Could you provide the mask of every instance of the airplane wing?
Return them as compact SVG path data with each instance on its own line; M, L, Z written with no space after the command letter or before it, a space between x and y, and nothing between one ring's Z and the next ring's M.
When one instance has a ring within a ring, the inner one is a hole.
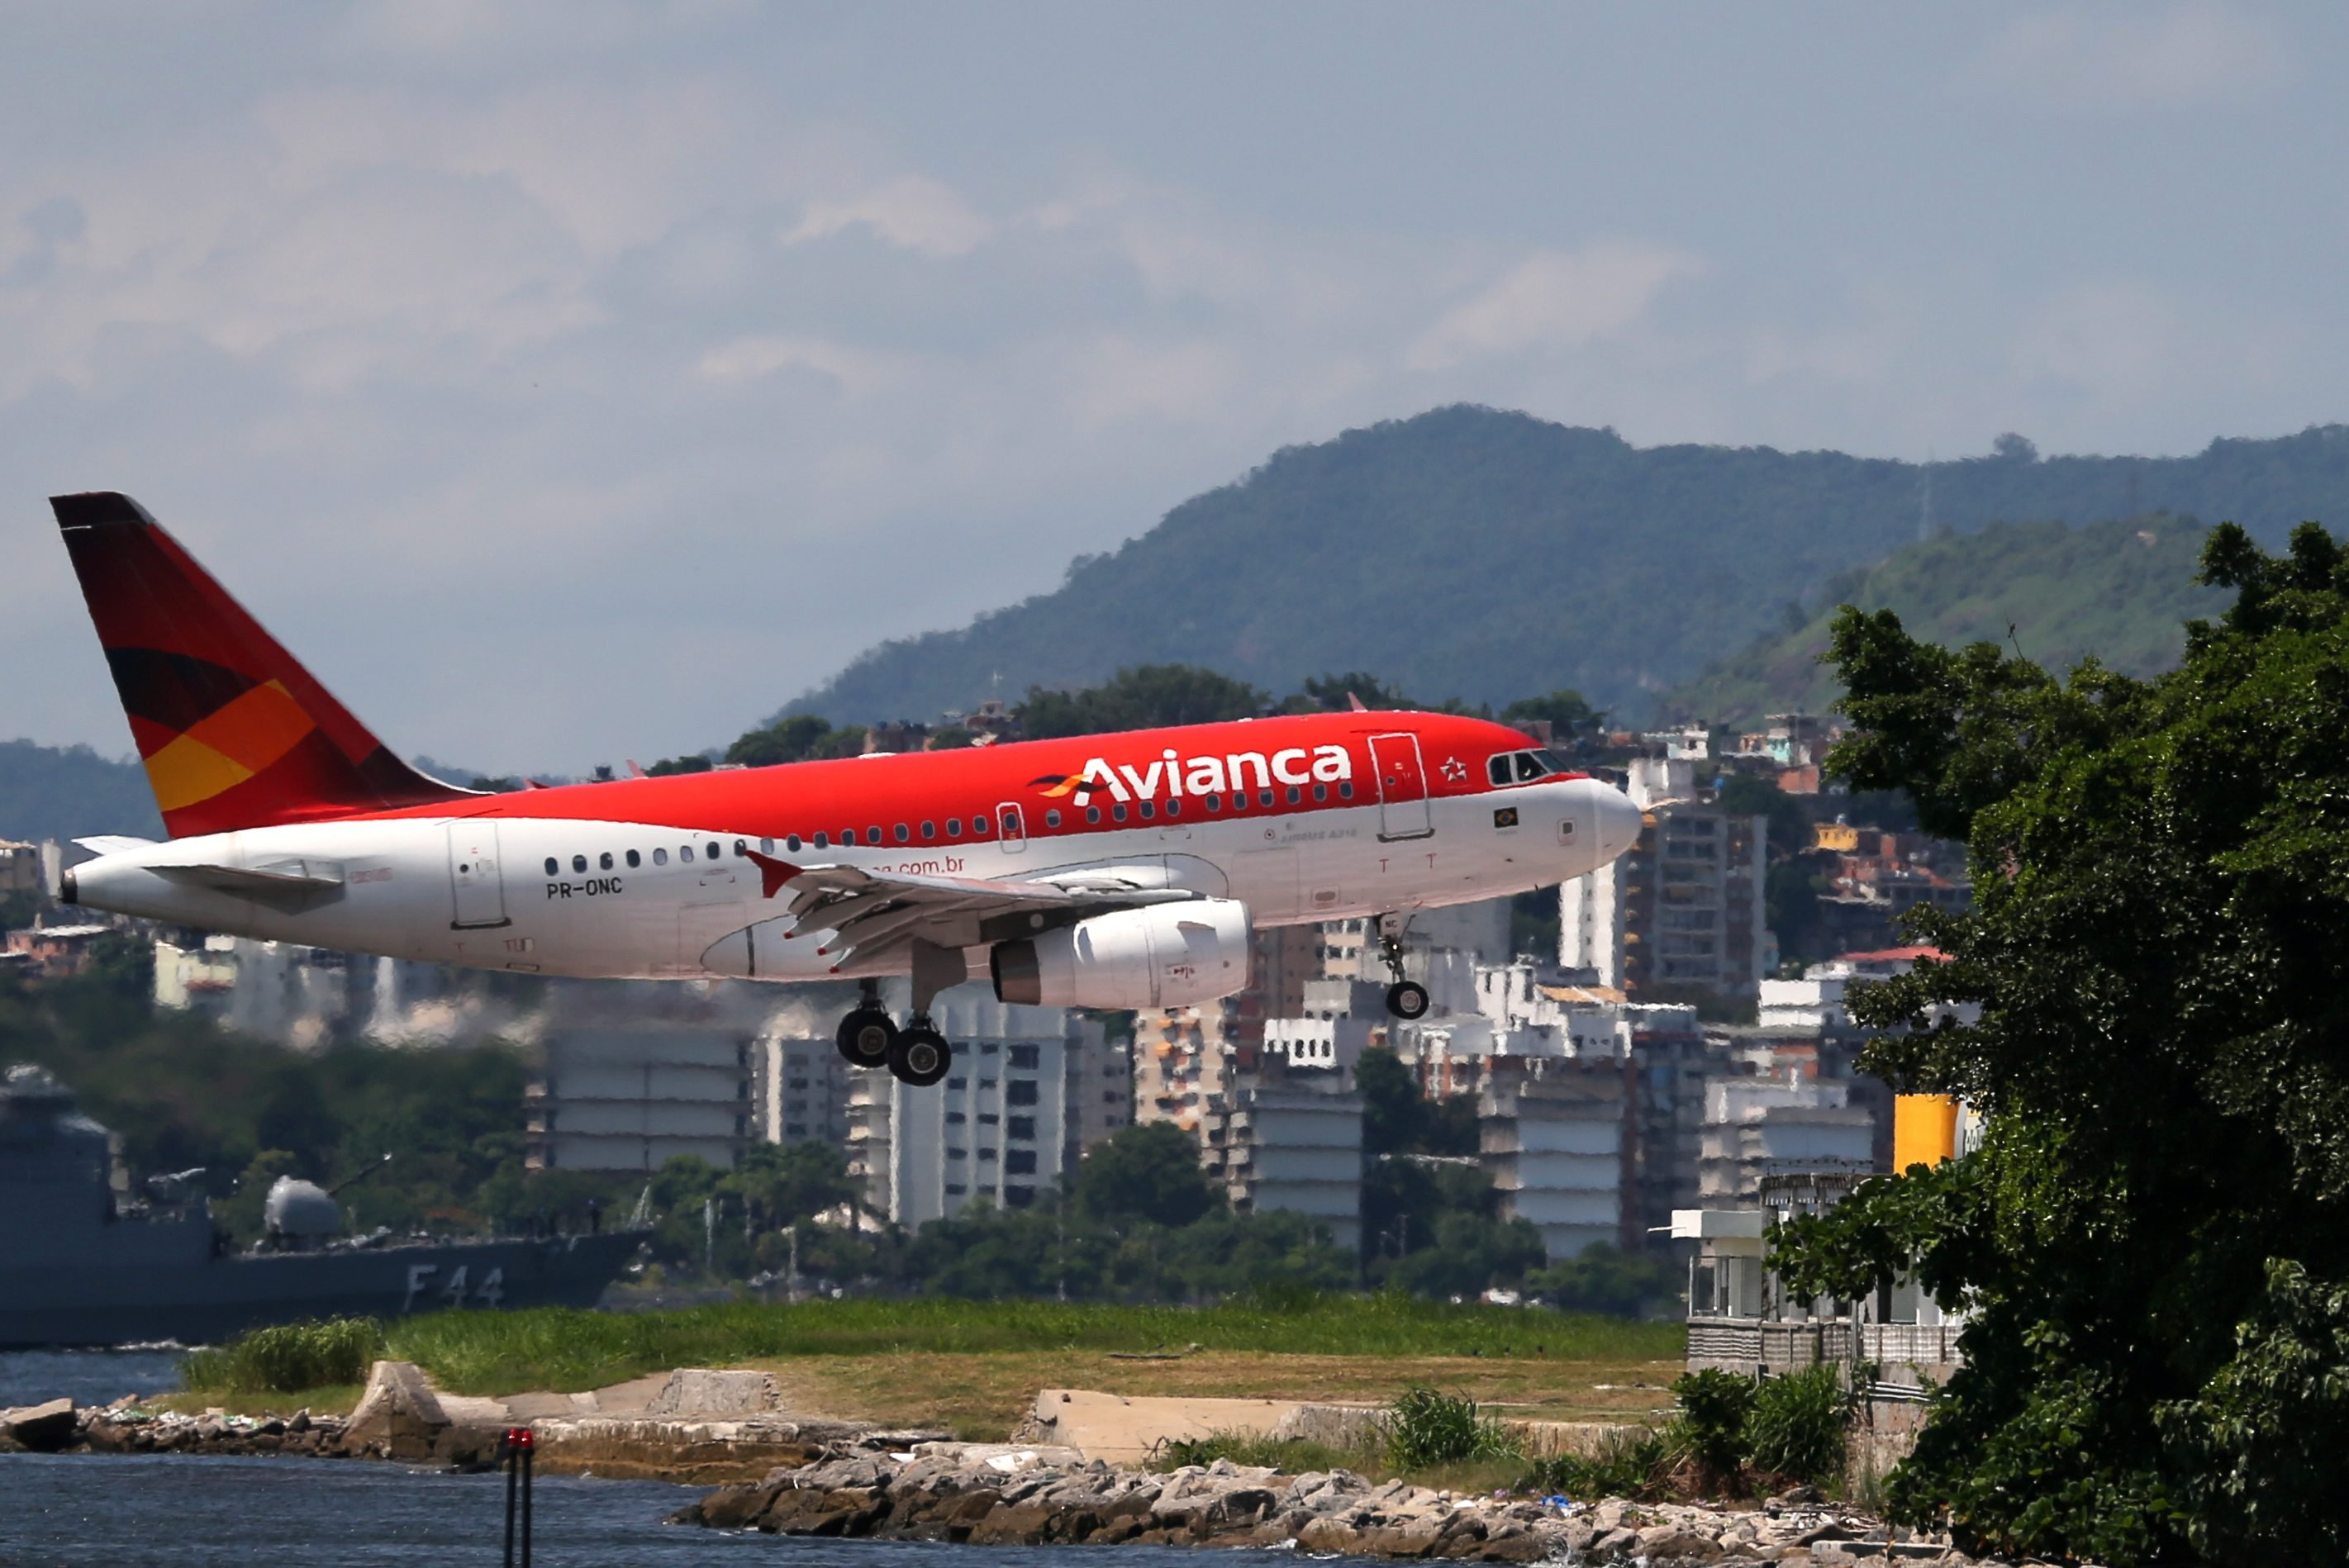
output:
M868 871L846 865L795 865L753 851L748 856L760 869L766 898L783 896L788 913L751 927L740 960L754 974L760 943L829 934L819 952L839 965L894 962L916 943L942 948L961 948L1002 940L1112 910L1195 899L1201 895L1188 889L1121 882L1112 869L1092 868L1063 883Z

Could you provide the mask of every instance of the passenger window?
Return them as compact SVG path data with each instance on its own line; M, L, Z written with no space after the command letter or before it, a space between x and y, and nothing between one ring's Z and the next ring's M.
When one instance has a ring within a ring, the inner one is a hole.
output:
M1170 818L1179 817L1181 813L1181 802L1177 800L1169 800L1166 804L1164 809L1166 816Z
M637 869L642 865L640 852L631 848L625 854L626 864L630 870Z
M936 825L934 820L925 820L920 825L921 837L926 841L933 840L936 836Z
M695 852L692 846L688 844L680 846L679 854L680 862L691 862L695 857Z
M865 841L868 845L878 846L883 842L883 832L881 828L876 825L868 827Z
M820 849L829 848L829 838L827 833L820 831L814 835L813 843L815 848Z
M771 854L774 851L775 845L772 838L767 837L762 837L760 841L761 853Z
M1328 788L1326 784L1318 783L1313 786L1313 798L1317 802L1328 800Z
M951 817L947 820L946 828L947 835L950 838L960 836L961 831L961 820L957 817Z
M798 834L791 834L786 837L785 842L787 852L795 853L799 852L802 846L802 841Z
M554 857L548 857L544 861L545 875L554 876L559 874L559 861Z
M1235 792L1231 799L1232 809L1237 811L1246 810L1247 806L1247 796L1243 792Z
M1139 809L1142 819L1146 820L1154 819L1156 814L1156 809L1154 803L1148 801L1141 802Z
M1222 799L1220 795L1209 795L1205 798L1206 809L1214 813L1220 810L1222 803Z
M721 857L721 848L719 842L715 841L707 842L706 851L708 858L714 861Z
M1288 804L1293 805L1300 803L1302 797L1301 788L1295 786L1289 786L1287 791L1287 799Z
M903 844L910 841L910 831L907 824L898 823L894 826L894 835L896 842Z
M1088 807L1086 810L1087 820L1089 824L1098 824L1102 819L1101 810L1097 807Z
M612 854L607 851L600 854L599 859L599 869L608 872L614 869L615 861Z
M1272 808L1275 804L1275 793L1272 789L1267 789L1259 791L1257 799L1259 806L1265 808Z
M587 862L585 854L574 854L572 858L572 865L575 873L584 873L587 868Z
M1350 799L1354 796L1350 782L1345 782L1341 781L1339 786L1340 799Z
M1115 820L1122 822L1126 820L1128 816L1127 807L1123 803L1112 805L1112 816Z
M975 816L971 820L971 831L974 837L983 838L988 835L991 826L989 819L984 816Z
M653 861L656 866L667 865L668 859L667 851L664 848L657 848L653 852Z
M1061 814L1058 809L1048 809L1046 820L1048 828L1056 829L1061 825Z
M1017 808L1004 810L1001 816L1001 830L1005 837L1016 837L1023 832L1020 815Z

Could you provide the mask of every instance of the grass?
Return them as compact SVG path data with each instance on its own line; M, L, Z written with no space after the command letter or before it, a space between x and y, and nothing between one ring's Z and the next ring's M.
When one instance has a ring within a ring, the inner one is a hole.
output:
M531 1387L575 1391L679 1366L730 1366L811 1358L880 1359L900 1383L913 1383L918 1359L942 1364L976 1359L1040 1357L1059 1368L1057 1374L1026 1381L1031 1396L1037 1386L1071 1384L1073 1366L1104 1361L1107 1368L1184 1367L1187 1361L1115 1362L1111 1352L1189 1351L1389 1363L1380 1380L1382 1396L1405 1376L1393 1363L1405 1360L1511 1364L1520 1374L1598 1363L1618 1369L1676 1360L1684 1353L1681 1326L1526 1309L1451 1305L1383 1295L1376 1297L1314 1297L1290 1307L1240 1303L1197 1308L918 1299L726 1305L632 1315L549 1308L511 1313L443 1313L397 1321L387 1329L388 1354L423 1365L444 1387L458 1393L501 1394ZM1325 1382L1300 1392L1302 1397L1340 1398ZM1087 1365L1085 1387L1110 1387ZM1282 1397L1257 1386L1245 1391L1259 1397Z
M356 1407L364 1390L360 1384L322 1386L286 1391L244 1392L216 1390L183 1390L142 1402L146 1408L197 1415L216 1407L228 1414L255 1417L289 1417L301 1408L316 1414L346 1414Z
M382 1328L370 1319L335 1319L330 1321L274 1326L250 1332L223 1346L191 1351L181 1360L182 1384L190 1390L254 1394L292 1392L323 1386L361 1383L385 1346Z

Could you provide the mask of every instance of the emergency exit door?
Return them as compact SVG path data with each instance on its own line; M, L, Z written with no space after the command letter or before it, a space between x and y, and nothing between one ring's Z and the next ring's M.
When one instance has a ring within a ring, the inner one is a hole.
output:
M493 820L471 820L452 823L447 829L449 861L453 897L452 929L494 928L508 924L499 854L498 824Z
M1369 742L1381 810L1381 840L1390 841L1432 836L1433 830L1426 782L1417 737L1410 733L1373 736Z

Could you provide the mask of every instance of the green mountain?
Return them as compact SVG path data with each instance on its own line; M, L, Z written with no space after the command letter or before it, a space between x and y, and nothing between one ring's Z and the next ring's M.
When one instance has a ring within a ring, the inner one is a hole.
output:
M1654 698L1784 625L1790 603L1813 604L1821 583L1917 539L1921 519L1965 533L1999 519L2127 517L2157 511L2237 520L2270 542L2306 517L2349 521L2349 427L2323 427L2273 440L2220 440L2188 459L2040 457L2026 440L2002 437L1993 456L1933 464L1920 465L1833 453L1697 446L1635 448L1613 434L1480 407L1454 406L1281 451L1237 482L1192 499L1114 552L1073 562L1059 589L982 615L968 626L878 645L785 709L850 723L969 707L999 670L1009 691L1095 685L1122 665L1197 664L1279 692L1327 670L1366 670L1424 700L1494 701L1567 686L1630 718L1654 712Z
M163 827L144 771L136 762L110 761L86 746L51 748L17 738L0 742L0 838L26 842L112 833L161 839Z
M1842 603L1895 611L1914 634L1954 647L1982 640L2016 645L2033 661L2060 671L2090 654L2127 674L2149 675L2175 665L2183 654L2182 622L2223 609L2228 595L2193 583L2206 528L2192 518L2166 513L2073 528L2060 522L2007 522L1904 547L1877 564L1842 574L1826 584L1799 624L1760 639L1663 698L1658 708L1665 716L1744 726L1772 711L1826 712L1841 695L1831 673L1818 663L1835 609Z

